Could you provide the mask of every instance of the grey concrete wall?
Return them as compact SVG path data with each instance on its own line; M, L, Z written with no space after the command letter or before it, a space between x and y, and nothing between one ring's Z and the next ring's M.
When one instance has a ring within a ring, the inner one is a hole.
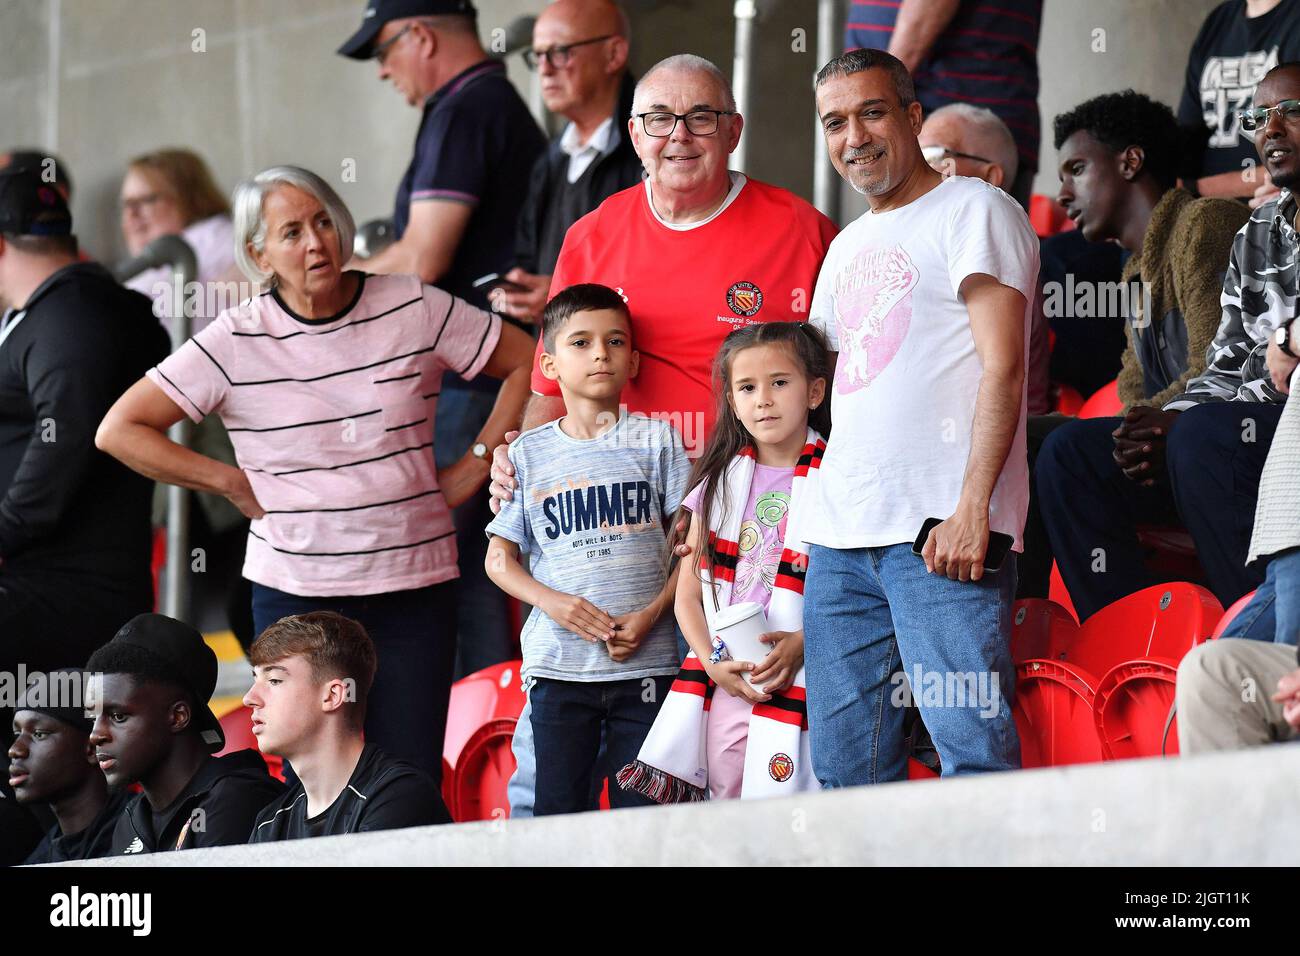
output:
M1043 138L1035 191L1054 195L1058 184L1051 129L1054 116L1097 94L1132 88L1177 109L1182 92L1188 53L1204 18L1222 0L1046 0L1039 55L1042 84L1040 92ZM1093 51L1095 30L1105 46L1102 51Z
M0 145L46 146L63 153L78 184L73 210L83 242L92 253L110 260L122 253L115 202L125 160L140 152L167 145L187 145L208 158L223 188L229 189L240 177L274 162L294 162L331 176L360 220L386 215L409 154L419 115L376 78L374 66L344 60L332 52L359 22L362 0L3 0L0 4ZM1188 48L1203 17L1218 0L1046 0L1040 56L1045 141L1037 191L1055 192L1050 117L1089 96L1130 86L1176 104ZM815 139L810 80L816 69L816 1L764 0L757 26L752 105L747 121L750 172L810 198ZM731 0L628 0L634 30L633 67L639 72L669 53L689 51L711 58L729 73L735 44ZM521 14L538 12L544 0L479 0L483 36ZM510 59L511 78L526 90L528 74L517 55ZM864 209L861 199L847 190L844 219ZM342 162L356 160L356 182L341 182ZM1105 30L1105 51L1094 51L1094 29ZM203 30L204 52L196 52L194 30Z
M95 861L92 866L620 865L733 866L827 865L1210 866L1294 866L1300 831L1295 782L1300 776L1300 746L1280 745L1244 752L1193 758L1137 760L932 781L914 781L765 801L730 801L514 821L507 820Z
M332 180L359 221L390 214L396 185L408 161L420 114L377 77L376 67L340 58L333 51L359 25L364 4L358 0L6 0L0 7L0 145L44 146L60 153L71 168L76 190L72 212L83 243L94 255L111 261L123 252L115 202L127 159L144 151L174 144L194 149L209 161L221 187L228 190L242 177L274 163L303 164ZM484 34L539 6L536 0L481 0L481 26ZM528 74L518 56L511 58L511 78L525 86ZM343 161L356 160L356 182L342 181ZM203 51L195 49L200 29Z

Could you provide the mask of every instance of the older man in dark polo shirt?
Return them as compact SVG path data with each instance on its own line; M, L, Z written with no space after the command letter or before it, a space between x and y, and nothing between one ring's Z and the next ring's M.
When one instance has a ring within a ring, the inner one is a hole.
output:
M528 171L547 146L545 138L507 77L504 64L488 56L478 38L476 12L471 0L369 0L361 27L337 52L356 60L375 59L379 75L423 113L413 157L398 189L393 217L398 240L375 256L356 265L372 274L409 273L481 308L490 308L486 288L474 288L474 280L491 273L504 273L514 264L517 223L527 194ZM461 580L458 674L465 674L510 657L512 650L504 601L482 570L487 542L481 531L491 518L485 491L455 509ZM481 376L468 384L453 374L444 378L435 427L435 457L440 467L454 462L470 450L484 458L490 450L474 443L494 404L498 381Z

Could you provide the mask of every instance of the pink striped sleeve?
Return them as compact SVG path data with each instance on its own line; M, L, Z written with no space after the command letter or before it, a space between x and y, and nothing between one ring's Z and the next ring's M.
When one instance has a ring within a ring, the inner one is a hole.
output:
M196 423L220 408L230 392L231 338L223 322L214 322L185 343L171 355L146 373L146 377L156 385Z
M501 333L501 320L498 315L481 310L433 286L424 285L424 298L432 320L440 324L435 345L435 351L440 361L448 368L468 380L479 374L493 353Z

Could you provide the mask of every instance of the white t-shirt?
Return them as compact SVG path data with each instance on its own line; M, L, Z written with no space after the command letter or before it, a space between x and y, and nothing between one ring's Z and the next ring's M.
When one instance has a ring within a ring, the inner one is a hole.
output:
M742 173L734 171L728 171L731 187L722 204L706 218L696 221L684 223L677 223L669 222L662 217L655 208L649 177L645 181L645 189L650 211L658 222L665 227L672 230L682 232L693 230L701 227L711 222L723 213L738 197L747 182L747 177Z
M975 407L982 369L959 288L966 277L983 272L1024 294L1027 308L1021 318L1026 336L1039 266L1038 242L1022 208L1000 189L969 177L951 177L909 205L879 214L868 212L844 229L832 243L818 278L809 321L823 331L839 357L832 392L833 429L820 472L818 508L805 536L808 542L841 549L883 546L914 541L926 517L949 518L958 503L970 450ZM1012 535L1018 552L1029 498L1025 441L1025 394L1022 388L1019 426L990 502L990 529Z

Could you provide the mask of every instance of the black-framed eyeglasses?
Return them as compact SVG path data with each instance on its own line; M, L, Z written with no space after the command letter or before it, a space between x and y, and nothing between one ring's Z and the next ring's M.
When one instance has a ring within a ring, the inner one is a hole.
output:
M934 145L922 147L922 154L927 163L933 166L939 164L945 159L966 159L987 164L994 164L993 160L967 153L956 151L943 146Z
M527 47L523 52L523 59L530 70L537 70L542 60L546 60L554 69L564 69L570 64L573 50L578 47L603 41L612 38L616 35L603 35L598 37L563 45L555 45L544 50L538 50Z
M1300 100L1291 99L1281 101L1272 107L1257 107L1239 110L1237 114L1241 129L1247 132L1253 132L1267 124L1269 113L1276 111L1287 123L1300 123Z
M408 24L387 40L374 46L369 58L376 60L382 65L388 52L395 43L412 28L412 24Z
M696 110L686 114L679 114L663 111L654 111L634 114L642 123L643 129L648 136L666 138L672 135L679 122L684 122L688 131L693 135L700 136L712 135L717 131L721 115L736 115L735 110Z

